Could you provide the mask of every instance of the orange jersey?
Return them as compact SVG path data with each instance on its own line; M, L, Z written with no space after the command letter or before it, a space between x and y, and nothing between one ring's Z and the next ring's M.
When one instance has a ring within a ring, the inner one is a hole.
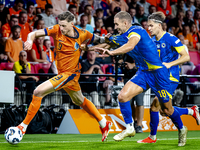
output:
M28 19L27 22L31 25L29 26L34 26L34 19L36 16L35 15L31 16L28 15ZM31 24L29 23L32 22Z
M27 39L28 34L32 31L32 29L28 22L27 21L24 25L20 24L19 25L21 28L22 41L24 41L24 43Z
M37 6L38 7L44 10L45 8L46 3L47 5L47 1L48 1L48 3L52 5L52 4L51 0L40 0L36 0Z
M23 10L15 11L12 7L10 8L9 9L10 16L15 15L19 17L19 13Z
M82 43L87 40L88 40L89 43L93 38L93 34L85 30L79 29L74 26L74 29L77 34L77 37L69 37L65 35L62 34L60 30L59 25L57 24L52 27L46 28L44 30L46 34L46 35L51 36L54 38L55 49L56 53L56 61L58 72L58 73L69 72L76 72L80 70L81 68L79 61L80 56L81 52L80 48L79 48Z
M7 23L3 25L2 28L2 37L5 37L3 38L8 37L6 38L10 37L11 33L11 29L9 23ZM22 32L20 32L20 39L22 36Z
M9 23L7 23L3 25L2 28L2 37L9 37L11 33L11 29Z

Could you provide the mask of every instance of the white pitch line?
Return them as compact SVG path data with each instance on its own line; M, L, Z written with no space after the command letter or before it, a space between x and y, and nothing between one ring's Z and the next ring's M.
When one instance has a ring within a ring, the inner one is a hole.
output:
M94 142L100 142L100 140L96 140L98 141L36 141L22 142L19 143L23 143L50 143L48 142L55 143L79 143L84 142L82 143L87 142L91 142L89 143ZM178 140L178 138L166 138L162 139L157 139L158 141L161 140L159 141L172 140ZM137 141L142 139L134 139L134 140L126 138L124 141ZM192 139L200 139L200 137L195 137L191 138L186 138L191 140ZM6 141L4 142L0 142L1 143L8 143ZM109 143L109 140L108 141Z

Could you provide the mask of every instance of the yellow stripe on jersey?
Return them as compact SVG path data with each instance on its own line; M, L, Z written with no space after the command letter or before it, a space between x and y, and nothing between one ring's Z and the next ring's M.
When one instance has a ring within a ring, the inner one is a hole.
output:
M174 77L172 75L170 71L170 80L175 82L179 82L179 80L178 80Z
M159 66L153 65L149 63L144 60L146 63L148 67L148 69L158 69L163 67L161 66Z
M172 95L166 90L166 92L170 99L172 99Z
M185 50L185 47L183 46L179 46L181 47L174 47L179 54L184 48Z
M141 36L139 34L135 32L131 32L130 34L129 32L128 38L132 37L133 36L137 36L140 40Z

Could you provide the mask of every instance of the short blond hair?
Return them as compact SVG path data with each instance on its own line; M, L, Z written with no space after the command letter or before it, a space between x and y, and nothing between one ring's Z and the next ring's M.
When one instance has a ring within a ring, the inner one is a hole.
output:
M132 18L130 14L124 11L121 11L119 12L113 17L118 18L120 19L118 20L125 20L129 22L131 25L132 21Z
M73 21L75 17L70 11L65 11L67 12L63 12L63 13L58 15L58 19L61 20L67 20L65 21L69 22Z

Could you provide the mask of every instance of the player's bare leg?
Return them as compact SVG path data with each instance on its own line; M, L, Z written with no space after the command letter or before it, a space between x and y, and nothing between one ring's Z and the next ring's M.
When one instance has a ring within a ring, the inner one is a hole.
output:
M130 81L128 82L127 82L120 92L118 96L119 103L120 105L120 109L121 111L126 124L127 124L126 129L124 130L120 133L114 136L113 139L116 141L122 141L124 138L129 137L133 137L135 135L134 122L132 118L132 112L130 104L130 102L129 102L132 97L134 97L139 94L143 92L143 89L141 87Z
M75 104L82 107L86 112L94 117L98 122L100 126L100 128L102 135L102 142L106 141L107 139L107 137L112 126L112 123L109 121L105 121L107 120L103 117L101 115L97 109L92 102L91 102L83 96L81 91L74 91L70 90L70 92L68 89L68 94L69 94L74 104Z
M22 131L23 135L24 135L29 124L35 115L38 111L40 107L41 103L43 97L55 91L53 86L49 80L46 81L38 86L34 91L33 94L32 102L31 102L27 112L27 114L24 120L23 121L18 127Z

